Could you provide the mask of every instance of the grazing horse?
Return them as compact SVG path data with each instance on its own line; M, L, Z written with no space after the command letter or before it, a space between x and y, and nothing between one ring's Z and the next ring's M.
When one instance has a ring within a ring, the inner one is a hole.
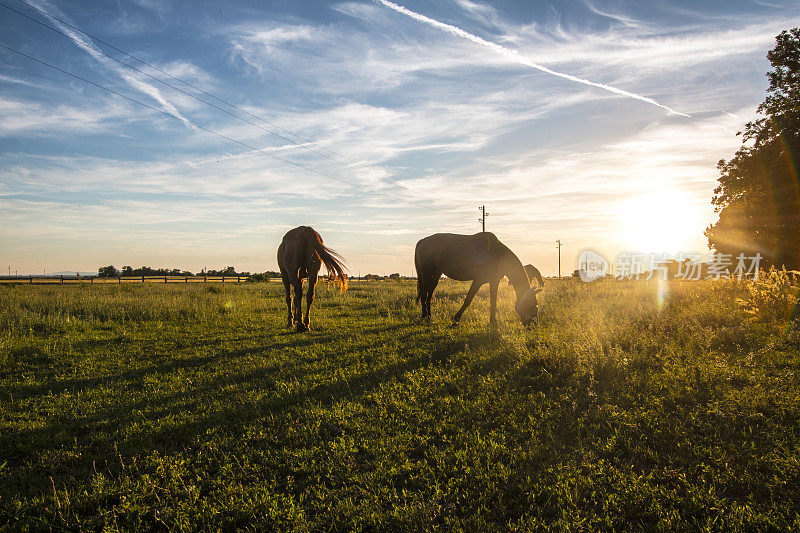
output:
M430 305L432 296L442 274L456 280L472 282L463 304L453 318L454 325L458 323L462 315L481 286L486 283L490 283L490 324L494 328L497 324L495 316L498 285L503 276L507 276L516 293L517 298L515 309L523 324L527 327L536 317L538 313L536 295L542 288L531 288L529 279L521 262L513 252L497 239L493 233L482 232L472 235L465 235L441 233L424 238L417 243L415 253L415 264L418 278L417 285L418 293L417 300L422 304L422 318L430 320Z
M543 287L544 283L543 277L540 272L536 267L531 264L527 264L523 266L528 277L531 282L536 279L540 287Z
M337 281L342 292L347 289L347 279L341 256L324 245L321 237L312 227L300 226L286 233L278 249L277 258L285 290L288 313L287 327L295 327L297 332L307 331L310 326L310 310L314 297L314 290L321 264L325 264L330 279ZM309 278L306 302L306 314L302 317L303 278ZM292 299L291 288L294 288L294 300Z

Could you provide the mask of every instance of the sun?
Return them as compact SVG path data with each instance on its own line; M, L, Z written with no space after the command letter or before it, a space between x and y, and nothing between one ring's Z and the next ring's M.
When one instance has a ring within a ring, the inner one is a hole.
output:
M677 254L681 252L696 252L703 243L703 231L709 222L708 218L710 209L709 203L685 191L672 188L664 188L639 194L622 201L619 206L618 217L620 242L626 250L636 252Z

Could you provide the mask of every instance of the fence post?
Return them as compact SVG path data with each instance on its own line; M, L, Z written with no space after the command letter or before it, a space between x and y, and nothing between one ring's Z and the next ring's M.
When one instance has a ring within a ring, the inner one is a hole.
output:
M204 283L207 282L207 276L208 275L204 274Z
M164 282L166 285L167 281L167 277L165 274L164 278Z
M222 277L222 282L224 285L225 279L224 274Z
M121 284L121 276L118 276L118 284Z
M93 284L93 281L94 277L92 277L94 276L90 277L90 284Z
M32 284L32 275L30 275L29 278L29 283Z
M64 274L60 275L60 283L63 284L64 282L63 275Z
M185 283L188 283L188 276L185 276Z
M240 283L240 276L237 276L237 284Z

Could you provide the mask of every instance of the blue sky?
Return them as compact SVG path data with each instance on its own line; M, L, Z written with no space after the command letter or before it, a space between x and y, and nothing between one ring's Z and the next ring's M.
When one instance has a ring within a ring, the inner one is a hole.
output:
M295 135L279 132L291 142L231 116L93 52L90 46L131 62L88 36L79 44L0 6L3 44L180 118L168 117L0 48L0 264L20 273L63 270L93 271L101 264L167 266L196 270L229 266L257 272L276 268L275 252L284 232L298 225L311 225L347 259L352 273L412 273L415 242L438 231L479 232L478 205L487 205L487 226L521 257L551 275L556 267L555 239L564 240L562 270L572 271L579 252L590 247L612 258L622 250L646 252L705 251L704 227L715 219L710 203L717 176L716 161L730 157L741 142L736 135L766 95L767 53L779 31L800 25L800 3L779 1L584 1L564 2L443 0L312 2L281 1L224 3L147 0L111 2L27 0L34 6ZM69 28L15 0L2 0L11 7L69 34ZM255 123L253 118L184 86L185 90ZM193 123L258 149L251 149L194 127ZM138 64L141 69L174 85L179 83Z

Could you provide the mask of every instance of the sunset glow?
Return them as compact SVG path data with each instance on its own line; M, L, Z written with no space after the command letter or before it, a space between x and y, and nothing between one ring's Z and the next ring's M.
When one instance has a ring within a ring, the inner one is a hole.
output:
M620 240L627 250L648 253L668 253L672 255L701 251L706 247L698 248L698 243L704 243L703 230L708 223L708 215L712 210L703 204L698 205L698 201L689 193L675 189L665 189L660 191L654 191L635 196L620 203Z
M573 270L580 250L591 247L611 258L623 249L655 251L705 250L704 228L714 220L710 202L718 175L716 161L730 157L742 141L734 134L753 118L766 89L767 53L780 31L800 16L800 7L753 3L518 2L338 1L317 3L240 2L225 5L138 1L121 4L31 0L34 7L0 8L0 21L5 29L0 50L0 212L0 264L12 272L91 271L108 264L190 269L234 267L256 273L276 268L275 250L284 232L299 225L311 225L345 256L353 273L413 273L413 247L420 238L435 232L476 233L479 206L486 205L488 229L549 275L557 271L556 239L564 242L562 267Z

